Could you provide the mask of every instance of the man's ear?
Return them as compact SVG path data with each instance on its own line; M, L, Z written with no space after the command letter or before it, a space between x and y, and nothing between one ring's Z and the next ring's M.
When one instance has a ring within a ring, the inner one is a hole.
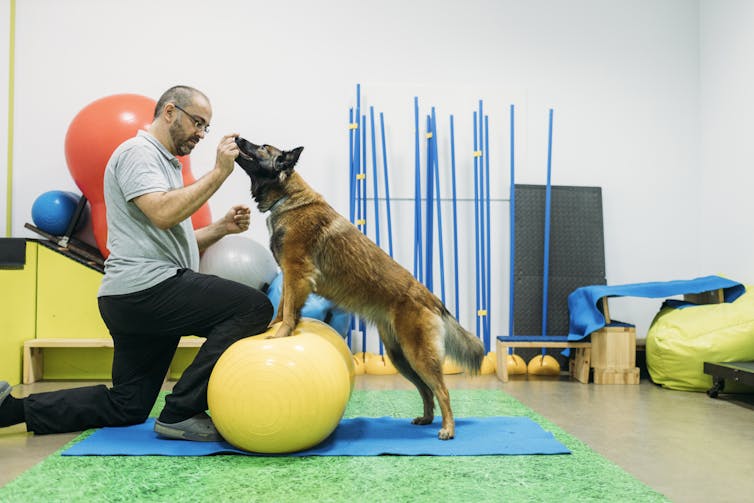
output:
M300 155L304 148L305 147L298 147L284 153L279 159L279 169L282 171L289 171L293 169L298 160Z

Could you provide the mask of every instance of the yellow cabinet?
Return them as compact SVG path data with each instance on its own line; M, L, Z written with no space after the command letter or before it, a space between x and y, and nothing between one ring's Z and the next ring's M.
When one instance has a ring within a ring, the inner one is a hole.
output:
M22 357L23 344L25 340L35 337L36 312L37 249L36 242L26 242L25 263L21 269L0 269L0 380L5 380L14 385L21 382Z

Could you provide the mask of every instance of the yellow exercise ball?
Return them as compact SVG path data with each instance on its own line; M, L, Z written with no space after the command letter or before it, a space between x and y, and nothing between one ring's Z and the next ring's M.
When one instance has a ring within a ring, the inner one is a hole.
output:
M527 365L523 358L519 355L514 353L507 355L507 371L509 375L527 374Z
M289 337L274 339L266 339L276 328L272 328L263 334L239 340L228 348L218 360L210 377L208 389L209 410L215 425L224 439L237 448L258 453L288 453L307 449L320 443L334 431L343 415L351 392L349 368L340 352L332 343L316 333L299 330Z
M313 318L301 318L293 331L293 335L297 335L308 332L317 334L322 337L330 343L337 349L346 365L349 373L350 387L352 392L355 382L356 369L352 352L341 335L327 323ZM269 332L274 333L272 329L277 330L279 322L271 327L265 334Z
M560 375L560 366L556 359L549 355L537 355L530 360L527 370L529 374L538 375Z
M446 357L444 360L442 368L443 374L448 375L460 374L465 370L452 360Z
M397 370L394 366L387 354L380 355L369 353L367 353L365 360L365 370L366 374L377 375L388 375L397 374Z
M360 352L353 355L353 361L356 375L362 375L366 374L366 367L367 353Z
M483 359L482 364L480 370L480 374L483 375L494 374L496 371L496 352L488 352Z

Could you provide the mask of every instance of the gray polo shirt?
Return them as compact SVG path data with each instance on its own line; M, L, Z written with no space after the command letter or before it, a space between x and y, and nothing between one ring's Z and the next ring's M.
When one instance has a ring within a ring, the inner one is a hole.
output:
M197 271L199 264L199 251L190 218L167 230L160 230L145 216L132 200L141 195L154 192L165 192L183 187L182 168L180 163L156 138L144 131L139 131L137 135L121 144L112 155L106 167L104 178L104 196L107 214L108 237L107 244L110 254L105 263L105 274L97 296L126 294L146 289L174 276L179 269L189 268Z

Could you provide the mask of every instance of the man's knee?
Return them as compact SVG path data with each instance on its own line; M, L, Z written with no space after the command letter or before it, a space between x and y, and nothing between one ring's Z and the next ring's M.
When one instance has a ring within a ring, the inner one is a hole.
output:
M152 408L153 407L143 408L128 407L123 409L122 413L123 425L127 425L140 424L145 422L148 418Z
M247 309L240 314L242 316L247 326L247 329L255 333L259 333L265 330L268 326L272 318L274 310L272 304L265 294L255 296Z

